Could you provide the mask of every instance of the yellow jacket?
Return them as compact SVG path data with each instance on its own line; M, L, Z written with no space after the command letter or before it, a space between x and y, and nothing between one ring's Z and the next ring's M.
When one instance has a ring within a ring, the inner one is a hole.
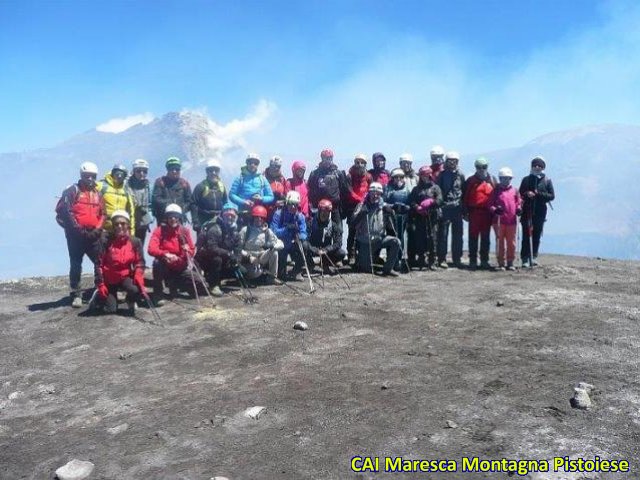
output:
M126 182L120 187L115 187L115 183L111 173L107 173L102 181L97 183L97 188L102 194L104 200L106 212L106 218L104 224L104 228L110 231L112 230L111 219L111 215L117 210L124 210L130 215L131 234L135 235L135 206L133 197L126 187Z

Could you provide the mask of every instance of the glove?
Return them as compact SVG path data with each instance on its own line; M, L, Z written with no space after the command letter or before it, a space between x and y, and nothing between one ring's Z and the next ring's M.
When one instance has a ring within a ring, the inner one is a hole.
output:
M106 300L109 294L109 290L104 282L99 284L96 288L98 292L98 295L101 300Z
M502 206L499 206L495 207L494 213L499 216L503 215L504 211L504 208Z
M423 215L427 215L428 211L434 204L435 203L433 199L429 198L424 200L420 203L420 204L417 211Z
M516 210L516 214L517 216L521 216L522 214L522 210L519 206Z
M241 254L242 257L249 257L249 253L245 250L241 250L240 254Z
M264 249L269 250L273 248L274 246L274 244L272 242L268 241L266 241L264 245Z
M146 293L146 289L144 279L142 272L136 272L134 275L134 280L133 278L134 283L139 289L141 294L142 294Z

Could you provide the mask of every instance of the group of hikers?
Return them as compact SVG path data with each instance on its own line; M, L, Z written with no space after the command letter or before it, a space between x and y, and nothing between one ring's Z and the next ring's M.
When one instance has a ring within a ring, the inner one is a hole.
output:
M245 285L260 278L266 284L285 283L316 272L316 259L324 273L337 272L339 266L349 266L356 271L372 273L381 268L380 274L392 277L416 269L448 269L447 256L450 245L451 266L462 268L464 220L468 222L468 268L493 269L489 261L491 230L495 232L498 244L496 270L514 270L518 217L523 229L520 255L523 268L536 265L548 205L555 197L551 180L545 175L546 161L539 156L532 159L530 174L523 178L519 190L512 185L513 173L508 167L500 168L497 179L489 173L489 161L483 157L475 159L475 173L466 179L459 168L460 154L435 145L430 152L431 163L414 170L411 154L401 154L398 167L388 171L383 153L373 153L369 170L365 154L357 154L347 172L339 169L329 148L321 151L319 164L305 181L306 163L294 160L288 180L282 172L282 158L273 156L263 173L259 173L260 157L249 153L239 175L228 190L220 178L221 164L216 158L206 161L206 178L192 189L181 173L181 160L173 156L165 162L166 173L151 184L148 179L149 163L143 159L134 160L130 174L125 165L117 164L99 182L97 165L88 161L81 165L79 181L65 189L56 207L56 221L64 228L69 252L71 301L73 307L82 307L80 284L83 256L87 255L94 264L95 290L90 307L113 313L117 311L117 290L125 290L129 313L135 313L136 304L143 296L151 305L160 306L190 284L195 290L194 269L212 296L222 297L221 280L234 277ZM155 218L156 226L151 233L146 252L152 257L152 296L146 292L143 246ZM346 245L343 249L343 219L347 227ZM188 223L188 214L196 239L195 244ZM289 258L293 265L287 272ZM379 258L384 249L386 258Z

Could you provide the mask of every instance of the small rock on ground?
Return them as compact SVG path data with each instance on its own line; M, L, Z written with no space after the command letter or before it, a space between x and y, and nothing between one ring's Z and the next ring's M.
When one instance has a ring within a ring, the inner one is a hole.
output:
M459 426L454 422L450 420L447 420L446 423L447 428L455 429Z
M587 391L587 393L591 393L594 389L595 388L594 385L584 382L580 382L577 384L577 388L582 389Z
M304 331L308 329L309 328L307 324L305 322L301 321L296 321L293 327L294 329Z
M500 307L504 306L504 302L500 300L496 302L496 306L499 307Z
M107 429L107 432L112 435L116 435L123 432L127 430L129 426L127 423L126 423L110 428Z
M262 406L256 406L254 407L248 408L244 413L245 416L253 419L256 420L266 411L266 407Z
M574 388L574 395L570 400L570 404L572 408L580 409L585 410L590 408L592 404L591 405L591 400L586 390L579 388Z
M56 477L60 480L82 480L88 477L93 472L94 464L90 462L74 459L56 470Z

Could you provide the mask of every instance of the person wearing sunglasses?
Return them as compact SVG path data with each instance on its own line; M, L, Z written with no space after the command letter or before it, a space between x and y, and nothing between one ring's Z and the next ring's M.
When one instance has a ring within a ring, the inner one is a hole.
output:
M65 189L56 207L56 220L60 226L64 228L67 243L70 262L69 279L71 304L73 308L82 308L81 287L80 289L83 258L86 254L96 267L102 246L102 236L105 213L104 201L96 183L98 168L93 162L84 162L80 167L80 178L78 182Z
M448 265L446 261L449 239L449 230L451 230L451 252L453 265L457 268L461 267L461 261L463 250L463 228L462 197L465 177L459 168L460 154L456 151L449 151L446 155L445 167L438 177L436 182L443 194L442 217L438 220L437 259L438 267L446 269Z
M127 311L129 315L134 315L137 303L140 299L141 295L146 294L144 279L145 264L142 243L138 238L130 235L130 218L129 213L123 210L116 210L110 217L112 229L96 267L96 276L95 280L97 295L95 302L90 308L101 309L106 313L116 313L118 307L117 294L119 290L126 292Z
M148 177L149 164L147 160L143 159L135 159L132 165L132 174L127 181L127 186L133 198L135 206L134 222L134 235L144 244L147 234L150 230L150 226L153 221L151 214L151 195Z
M170 157L165 164L167 173L155 181L152 193L152 204L153 214L159 225L164 218L165 209L171 204L175 204L179 206L183 213L183 221L186 221L186 213L191 211L193 219L192 204L192 190L190 184L185 178L181 177L181 160L176 157Z
M489 261L490 238L493 215L489 208L489 202L492 192L497 184L497 180L488 172L489 162L485 157L478 157L475 162L475 174L469 177L465 182L463 198L463 216L469 223L468 247L469 255L469 269L476 269L478 265L478 246L480 246L480 269L491 269Z
M111 215L116 211L122 210L127 212L131 220L131 234L135 235L135 206L133 197L125 184L128 173L126 166L122 164L115 164L110 173L107 173L102 181L98 183L97 187L101 192L105 203L106 213L106 217L104 227L105 231L112 232Z
M220 216L223 206L227 201L227 191L220 177L221 165L217 159L209 159L206 164L206 178L195 186L192 197L193 208L192 211L193 229L198 233L207 222L211 222Z
M274 195L269 182L264 175L258 172L260 161L259 155L255 153L249 153L246 158L245 165L241 169L241 175L234 180L229 191L229 200L238 206L241 224L246 225L251 223L251 211L253 207L258 205L267 206L271 205L274 201Z

